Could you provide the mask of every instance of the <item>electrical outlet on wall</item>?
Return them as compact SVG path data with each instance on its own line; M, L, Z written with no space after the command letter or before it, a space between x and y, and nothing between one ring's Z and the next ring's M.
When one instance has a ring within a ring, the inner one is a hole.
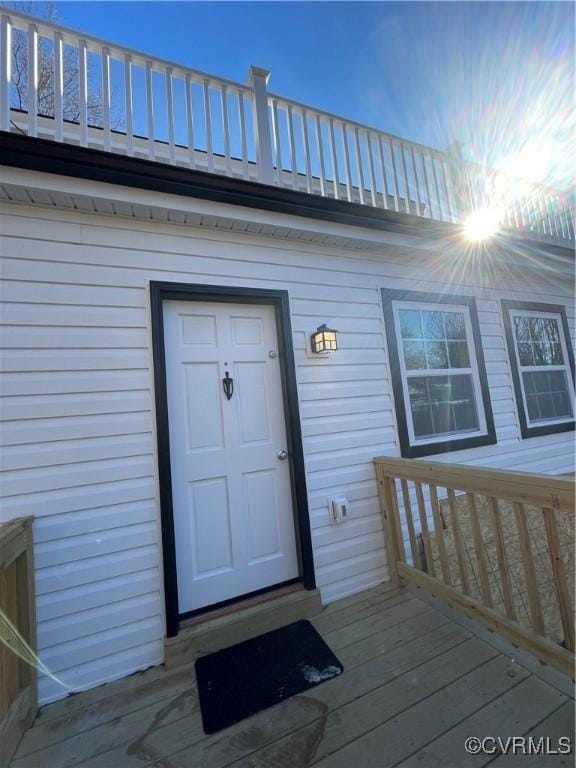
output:
M333 523L340 523L345 521L348 515L348 500L344 497L339 497L328 501L330 521Z

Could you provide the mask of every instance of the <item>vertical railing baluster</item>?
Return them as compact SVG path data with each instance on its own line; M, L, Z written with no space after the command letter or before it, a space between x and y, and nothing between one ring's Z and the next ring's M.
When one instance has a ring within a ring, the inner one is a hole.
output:
M376 464L376 473L380 503L380 507L383 517L385 540L385 544L387 552L387 557L388 573L390 581L396 585L400 585L400 578L398 572L399 553L397 544L398 540L398 536L396 532L397 522L390 492L389 478L385 475L381 466Z
M38 130L38 89L39 77L38 54L38 30L35 24L29 24L28 27L28 124L28 135L36 137Z
M250 174L247 145L246 126L244 104L244 94L242 90L238 88L238 101L239 119L241 138L241 148L243 171L244 178L248 179Z
M463 591L466 595L470 594L466 555L463 542L458 513L456 507L456 501L455 494L453 489L448 488L447 490L452 528L453 532L457 560L462 586Z
M467 492L466 495L470 519L476 557L478 568L481 591L483 603L488 607L492 607L492 603L490 587L488 576L486 554L479 522L475 496L473 493Z
M428 523L425 503L423 495L422 485L419 481L414 483L416 494L417 503L419 514L420 524L424 546L425 557L426 561L426 571L430 576L435 577L436 573L432 551L430 536Z
M53 38L54 62L54 110L55 132L55 140L62 143L64 136L64 116L63 112L64 108L63 100L64 96L64 76L63 43L63 38L61 32L55 31Z
M109 152L111 149L111 116L110 112L111 108L110 77L110 52L107 47L103 47L101 56L102 64L102 95L103 117L104 145L104 150Z
M278 106L277 99L272 99L272 125L273 131L274 151L276 163L277 181L279 186L283 186L283 179L281 143L279 125Z
M506 616L511 619L515 619L515 612L512 597L509 569L507 560L506 547L500 519L498 500L493 497L489 497L489 504L491 520L496 547L496 551L499 570L500 580Z
M530 618L532 626L538 634L544 635L545 631L534 563L530 543L528 530L525 515L524 505L514 501L513 506L525 577Z
M395 529L397 540L397 547L399 562L406 563L406 557L399 509L395 479L394 477L388 477L387 479L392 512L395 520Z
M436 539L438 550L443 581L448 585L452 585L449 561L448 561L444 536L444 528L439 505L436 486L430 485L429 487L432 511L433 516Z
M230 141L227 96L227 86L223 83L220 88L221 96L222 124L223 128L225 165L226 174L231 177L231 164Z
M415 197L416 215L419 216L421 215L420 204L420 188L417 171L415 154L413 146L410 146L410 153L413 176L414 180L415 192Z
M88 92L87 69L87 44L85 40L80 40L78 47L79 69L79 108L80 138L81 146L87 146L88 142Z
M146 87L147 124L148 144L148 155L152 161L155 157L155 144L154 121L153 91L152 72L152 62L148 60L145 67Z
M0 19L0 41L1 49L0 72L0 130L6 131L10 131L10 121L11 117L10 112L11 68L12 62L12 27L10 19L7 15L3 14Z
M307 186L307 190L310 194L313 190L313 184L311 166L311 159L309 143L307 117L307 113L304 108L301 113L302 135L305 159Z
M173 90L173 71L171 67L167 67L165 72L166 86L166 96L167 114L168 132L169 154L169 162L174 165L175 161L175 136L174 113Z
M436 166L436 156L432 153L430 157L434 182L434 187L436 195L438 207L438 216L439 220L444 221L446 220L443 209L440 193L440 188Z
M193 170L196 166L195 157L194 128L193 107L191 85L191 78L189 73L186 73L185 78L185 101L186 123L187 133L188 159L189 165Z
M429 216L432 220L434 217L434 210L431 193L429 176L426 161L426 155L423 151L422 156L422 164L426 194L429 212Z
M442 178L443 178L445 194L451 222L456 222L458 219L456 204L453 194L452 184L450 182L447 163L443 157L441 163Z
M371 184L371 193L372 205L376 207L377 205L377 190L373 156L372 139L371 133L367 130L366 135L367 147Z
M298 189L298 174L295 139L294 132L294 118L291 104L288 106L287 114L288 128L288 135L290 158L292 173L292 181L294 189Z
M404 509L406 517L411 553L414 566L423 571L420 555L418 548L414 524L408 484L407 480L401 479L401 485Z
M346 176L346 185L348 201L352 203L353 196L351 166L347 136L347 129L345 123L341 123L342 133L342 138Z
M393 175L394 183L394 195L395 209L398 213L400 209L399 200L400 202L400 190L399 186L397 165L395 156L394 147L394 143L391 139L388 143L392 164Z
M203 79L203 89L205 121L206 141L207 163L208 171L213 172L214 170L214 165L213 142L212 132L211 111L209 90L210 82L208 79Z
M362 160L360 147L359 130L358 126L355 126L354 131L355 148L357 171L358 175L359 195L361 204L365 204L365 185L362 164Z
M378 139L379 154L381 166L383 197L384 207L387 211L389 207L388 202L388 195L389 197L388 186L386 176L386 168L383 145L383 141L381 136L379 136Z
M334 195L335 199L340 199L340 190L339 188L340 184L336 148L336 144L333 119L330 117L329 124L330 145L333 169L333 175Z
M551 507L542 509L555 589L558 603L564 639L564 644L568 650L574 653L575 647L575 639L572 609L572 602L560 549L560 544L557 527L555 512Z
M402 164L403 173L405 186L405 207L406 213L411 213L410 200L410 190L409 179L405 155L405 146L400 142L399 148Z
M317 148L319 160L320 191L322 196L326 197L326 183L325 168L323 146L321 131L320 117L317 113L315 121L317 144Z
M124 74L125 96L125 122L127 149L127 155L132 156L134 152L133 129L133 116L132 112L133 108L132 97L132 77L131 56L127 53L124 57Z

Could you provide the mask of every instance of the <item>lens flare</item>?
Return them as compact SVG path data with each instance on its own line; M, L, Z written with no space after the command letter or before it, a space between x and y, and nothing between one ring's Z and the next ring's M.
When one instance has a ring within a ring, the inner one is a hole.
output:
M491 208L486 208L473 212L467 219L464 226L464 232L467 239L473 242L480 242L488 239L492 237L498 232L500 223L497 211Z

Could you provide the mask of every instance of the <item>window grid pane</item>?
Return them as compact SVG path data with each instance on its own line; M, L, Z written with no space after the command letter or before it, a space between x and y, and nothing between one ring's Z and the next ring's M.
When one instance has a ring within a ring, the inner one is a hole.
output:
M470 367L470 361L464 313L433 310L399 309L401 343L405 365L408 370L446 370Z
M475 400L473 380L470 374L440 376L409 376L408 381L408 388L415 438L421 439L465 432L473 432L479 430L479 419Z
M527 417L530 423L541 423L572 419L574 414L567 369L562 346L560 326L557 318L531 315L514 315L513 319L514 335L526 405ZM541 368L541 370L524 370L528 368ZM551 369L552 365L561 370Z
M519 360L521 366L535 366L564 365L564 360L560 338L560 334L557 320L553 318L525 316L514 316L515 334Z

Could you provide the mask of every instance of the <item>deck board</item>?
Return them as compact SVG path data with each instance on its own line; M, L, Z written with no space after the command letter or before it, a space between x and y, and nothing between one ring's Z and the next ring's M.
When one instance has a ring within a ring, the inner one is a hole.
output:
M158 766L165 768L225 768L229 765L245 768L320 766L351 768L396 766L484 766L494 757L480 756L467 762L463 744L466 735L574 735L570 730L573 701L493 646L410 592L385 585L332 604L313 622L345 666L344 674L210 737L203 733L193 666L167 672L156 668L45 707L19 747L12 768L140 768ZM494 765L517 764L510 758L500 757ZM567 765L556 756L553 766Z

